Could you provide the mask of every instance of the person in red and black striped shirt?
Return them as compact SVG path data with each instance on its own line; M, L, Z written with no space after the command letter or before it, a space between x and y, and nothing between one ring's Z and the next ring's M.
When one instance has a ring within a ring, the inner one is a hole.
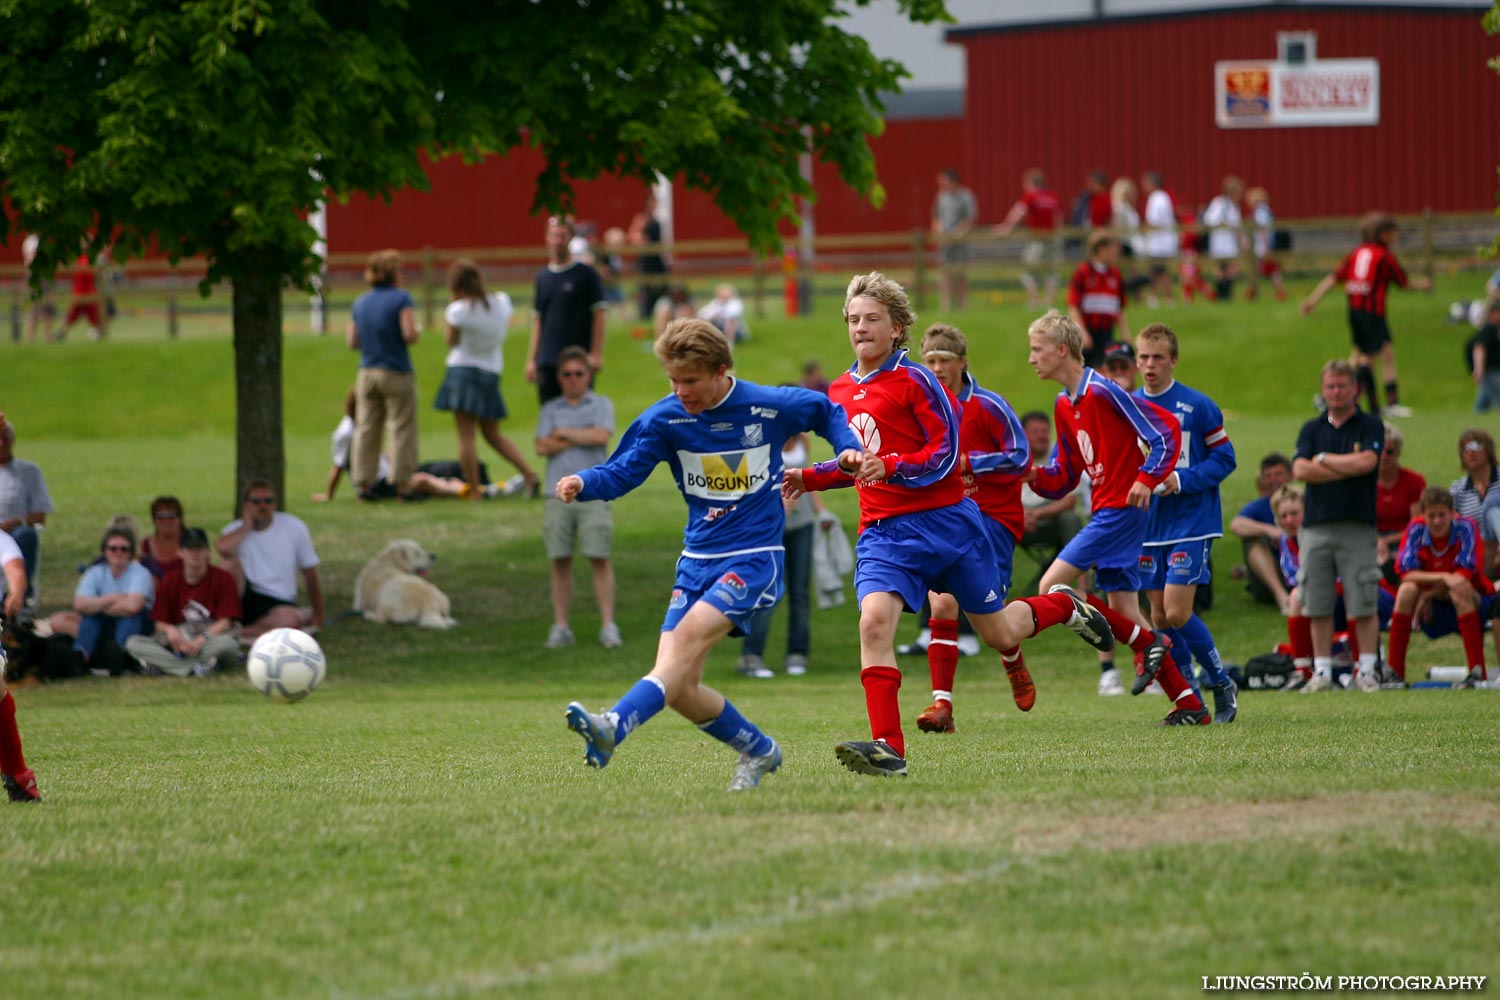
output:
M1400 404L1393 342L1386 317L1386 298L1390 284L1419 291L1430 290L1430 281L1424 278L1409 279L1392 251L1398 232L1396 220L1384 214L1368 215L1361 230L1362 243L1350 253L1334 272L1325 277L1301 305L1301 314L1308 315L1335 283L1343 282L1348 301L1349 319L1354 347L1353 358L1359 384L1368 401L1370 414L1380 414L1372 362L1378 353L1381 362L1386 414L1393 417L1409 416L1411 411Z

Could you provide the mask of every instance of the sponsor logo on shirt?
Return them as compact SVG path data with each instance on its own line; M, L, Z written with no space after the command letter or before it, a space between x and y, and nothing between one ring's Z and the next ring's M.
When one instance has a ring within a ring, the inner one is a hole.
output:
M849 422L850 429L859 440L865 449L870 452L879 453L882 441L878 426L873 416L867 413L861 413L855 415Z
M674 588L669 602L669 608L674 609L679 609L686 606L687 600L685 592L680 588Z
M1090 436L1087 431L1080 428L1076 433L1076 438L1080 453L1085 465L1085 471L1094 484L1095 488L1101 487L1104 482L1104 467L1102 462L1097 462L1094 445Z
M1191 565L1191 557L1188 552L1181 550L1171 552L1169 559L1169 567L1176 568L1185 568Z
M683 417L681 418L672 418L667 422L671 425L696 423L697 419L696 417Z
M1153 573L1155 569L1155 557L1144 553L1138 556L1138 568L1143 573Z
M726 507L710 507L702 519L707 522L713 522L725 516L735 510L737 505L730 505Z
M759 416L768 419L775 419L780 411L776 409L757 406L750 407L750 416Z
M718 422L711 425L710 430L713 432L718 433L734 429L735 424L729 422Z
M727 501L732 504L764 487L770 480L771 456L768 444L735 452L709 453L678 451L677 455L682 469L682 490L688 495L711 501Z

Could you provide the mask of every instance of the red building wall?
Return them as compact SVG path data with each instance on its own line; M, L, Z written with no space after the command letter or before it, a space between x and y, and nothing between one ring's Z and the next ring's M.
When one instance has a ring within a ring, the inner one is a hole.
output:
M995 220L1015 201L1024 169L1040 166L1065 200L1077 192L1088 169L1098 166L1119 177L1157 168L1178 198L1197 205L1217 194L1222 177L1230 172L1266 189L1279 216L1357 215L1374 208L1395 212L1493 210L1500 181L1500 81L1485 63L1500 52L1500 37L1486 36L1476 11L1362 8L1337 9L1300 6L1121 19L1097 23L956 30L948 38L967 47L966 162L984 219ZM1381 66L1381 120L1377 126L1224 130L1214 122L1214 62L1233 59L1275 59L1277 30L1316 30L1319 58L1375 58Z
M537 177L544 164L538 151L520 148L469 167L453 157L429 165L430 191L400 191L389 204L362 197L330 206L327 218L331 252L364 252L388 246L404 249L423 247L540 246L543 222L529 211ZM820 195L813 211L819 234L895 231L928 225L937 169L962 163L963 122L955 118L889 121L885 132L871 142L888 199L879 211L838 180L835 168L816 163L813 182ZM645 187L636 181L603 178L577 184L577 218L596 222L600 228L627 227L645 195ZM675 237L681 240L739 237L739 231L713 203L711 194L679 187L674 193Z

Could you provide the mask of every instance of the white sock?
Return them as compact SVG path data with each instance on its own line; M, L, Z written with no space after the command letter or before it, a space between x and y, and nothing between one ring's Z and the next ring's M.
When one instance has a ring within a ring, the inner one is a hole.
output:
M1315 656L1313 659L1313 666L1315 674L1326 677L1331 679L1332 673L1332 656Z

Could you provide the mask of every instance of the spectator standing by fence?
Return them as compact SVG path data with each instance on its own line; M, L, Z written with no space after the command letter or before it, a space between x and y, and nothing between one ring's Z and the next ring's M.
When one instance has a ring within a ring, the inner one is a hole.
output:
M352 476L361 499L373 499L384 430L388 428L392 438L392 481L401 497L410 497L410 479L416 467L418 455L418 430L416 408L416 381L408 347L419 338L414 300L400 285L401 258L399 252L390 248L370 255L364 275L371 288L355 301L347 333L348 347L361 353L356 389L356 430L351 461Z
M972 191L961 184L959 172L951 167L938 172L936 181L938 190L932 207L931 234L938 247L939 261L939 301L942 312L964 308L967 290L967 277L964 266L968 249L959 241L968 233L977 220L977 202Z
M668 293L670 268L665 256L658 248L638 255L637 265L641 280L639 295L639 319L650 320L656 303L659 298ZM628 232L629 243L636 246L659 245L663 239L663 225L657 216L658 204L655 193L648 193L645 197L641 209L632 220Z
M603 282L598 272L591 266L573 258L568 246L574 231L571 223L566 217L554 216L547 220L545 239L550 261L537 275L534 288L534 316L525 371L526 380L536 383L539 403L543 404L563 393L557 377L560 353L568 346L578 346L586 351L591 373L590 386L601 368L608 308Z
M1027 293L1029 308L1034 309L1052 306L1058 285L1057 268L1062 256L1058 230L1063 218L1062 202L1048 187L1044 172L1038 168L1030 168L1022 175L1023 190L1021 196L994 231L996 237L1006 237L1024 219L1031 237L1023 248L1021 282ZM1037 269L1042 272L1042 296L1038 295Z

